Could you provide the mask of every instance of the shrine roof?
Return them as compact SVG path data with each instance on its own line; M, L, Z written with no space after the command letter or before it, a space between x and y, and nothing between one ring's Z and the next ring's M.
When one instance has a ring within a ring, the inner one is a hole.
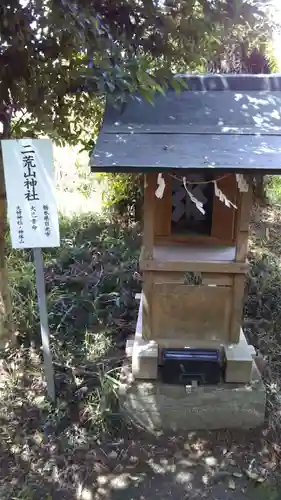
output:
M133 172L162 171L183 169L204 170L211 168L223 171L273 173L281 173L281 75L211 75L182 76L178 78L184 78L188 87L178 94L172 89L167 91L165 95L156 93L153 105L138 95L131 95L122 112L107 104L100 134L91 157L91 171L124 172Z

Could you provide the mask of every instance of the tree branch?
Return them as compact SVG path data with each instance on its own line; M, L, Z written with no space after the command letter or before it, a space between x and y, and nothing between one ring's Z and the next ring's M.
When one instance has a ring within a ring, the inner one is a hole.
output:
M26 109L25 111L23 111L21 116L11 129L10 135L11 133L11 136L14 132L19 126L22 122L25 116L28 112Z
M11 118L8 109L6 109L0 111L0 123L2 123L3 129L1 134L0 132L0 139L6 139L10 138L11 132Z

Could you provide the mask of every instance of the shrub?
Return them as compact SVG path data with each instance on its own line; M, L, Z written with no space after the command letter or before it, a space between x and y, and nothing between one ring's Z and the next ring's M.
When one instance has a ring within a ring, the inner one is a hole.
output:
M127 218L135 221L139 221L141 217L141 211L143 191L142 186L142 174L127 174L121 173L119 174L101 174L100 178L104 181L105 187L103 198L105 206L113 217L118 217Z

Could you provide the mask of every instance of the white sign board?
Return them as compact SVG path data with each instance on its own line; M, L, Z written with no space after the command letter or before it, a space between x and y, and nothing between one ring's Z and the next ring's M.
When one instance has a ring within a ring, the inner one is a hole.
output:
M17 249L55 247L60 245L58 213L56 202L53 163L52 141L45 139L22 139L18 140L1 140L8 208L8 216L10 227L12 247Z

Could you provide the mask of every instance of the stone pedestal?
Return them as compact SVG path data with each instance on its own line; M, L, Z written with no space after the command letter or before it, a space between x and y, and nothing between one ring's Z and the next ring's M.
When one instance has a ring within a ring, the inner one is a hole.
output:
M248 345L242 330L238 344L218 345L216 347L224 350L226 359L225 382L214 386L199 386L195 384L189 387L163 384L158 377L158 368L161 361L161 351L163 346L159 346L155 341L143 339L142 334L141 306L134 338L127 341L126 351L127 359L124 364L121 376L120 397L120 407L126 418L146 429L152 431L186 431L206 429L237 428L252 428L262 425L264 421L266 400L265 389L259 372L255 362L255 351L253 346ZM197 347L193 344L184 347Z
M152 432L159 431L180 431L205 430L228 428L252 428L262 425L264 421L266 397L263 382L254 361L252 367L251 382L247 384L235 384L225 383L214 386L203 386L187 388L183 386L167 385L158 380L147 381L134 379L130 361L126 360L123 367L119 392L120 398L120 408L125 418Z

